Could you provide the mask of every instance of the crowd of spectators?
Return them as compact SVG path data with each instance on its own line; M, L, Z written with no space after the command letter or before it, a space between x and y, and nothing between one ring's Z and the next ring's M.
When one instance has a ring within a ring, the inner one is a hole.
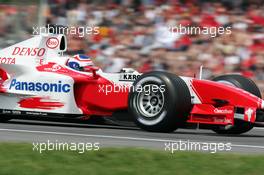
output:
M234 1L222 0L217 1L195 0L127 0L97 1L81 0L77 1L73 0L47 0L47 4L44 6L43 17L47 24L53 24L67 26L80 26L99 27L99 34L91 34L81 37L77 34L68 36L68 54L84 53L93 57L96 63L108 72L117 72L123 67L132 67L142 72L146 72L152 70L166 70L180 75L193 76L199 72L199 68L202 64L204 68L203 78L209 78L215 75L234 72L240 73L257 81L262 88L264 87L264 2L260 0L238 0ZM209 34L200 33L190 34L178 34L168 28L172 26L176 27L181 25L187 27L218 27L231 28L231 32L213 36ZM8 21L7 15L15 14L16 5L8 10L0 6L0 20L5 22L0 22L0 42L2 37L12 29L13 22ZM37 17L37 9L34 5L29 8L23 9L23 15L19 18L24 18L22 27L30 34L32 27L32 12Z

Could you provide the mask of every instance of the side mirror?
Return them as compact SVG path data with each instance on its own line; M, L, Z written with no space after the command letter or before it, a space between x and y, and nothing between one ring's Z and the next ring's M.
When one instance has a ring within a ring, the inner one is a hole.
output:
M99 67L95 66L86 66L85 68L84 66L84 71L88 72L92 72L94 77L96 77L96 71L100 70L99 69Z

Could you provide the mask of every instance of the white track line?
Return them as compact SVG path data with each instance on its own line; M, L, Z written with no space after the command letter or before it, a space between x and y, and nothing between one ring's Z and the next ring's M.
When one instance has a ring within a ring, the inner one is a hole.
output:
M178 142L183 140L176 140L158 139L145 138L135 137L131 137L117 136L99 135L92 135L75 133L57 132L42 131L28 130L7 129L0 129L0 131L14 132L29 133L47 134L57 135L72 136L90 137L97 138L105 138L112 139L127 140L142 141L159 142ZM264 146L250 145L244 145L232 144L232 147L238 147L249 148L253 148L264 149ZM207 143L216 143L218 142L213 142L211 141ZM204 140L203 142L205 142ZM201 141L200 143L202 143Z
M264 128L262 127L254 127L253 130L264 130Z

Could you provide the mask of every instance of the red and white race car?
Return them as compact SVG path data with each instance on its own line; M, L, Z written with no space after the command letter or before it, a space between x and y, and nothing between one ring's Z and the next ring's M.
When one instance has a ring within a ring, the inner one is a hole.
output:
M158 132L171 132L180 127L186 127L190 125L197 125L212 129L217 133L224 134L240 134L248 131L257 125L264 121L263 113L264 105L260 91L253 81L240 75L223 75L215 78L211 81L198 79L189 77L181 77L165 72L158 72L158 71L142 74L132 69L127 68L118 73L105 73L93 64L89 57L81 55L76 55L72 57L62 55L67 50L67 43L64 35L58 35L47 34L37 36L1 50L0 55L0 104L1 122L17 116L61 116L73 118L82 117L87 120L92 116L110 116L114 113L120 111L128 110L138 126L144 130Z

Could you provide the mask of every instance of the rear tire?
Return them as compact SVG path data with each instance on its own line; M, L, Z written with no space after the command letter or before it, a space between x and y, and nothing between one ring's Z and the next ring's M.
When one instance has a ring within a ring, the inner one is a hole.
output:
M179 77L169 73L156 71L141 75L134 83L129 96L129 110L134 120L136 125L145 130L153 132L172 132L180 126L184 124L186 121L192 106L191 103L191 98L189 90L185 82Z
M255 83L250 79L240 75L236 74L231 74L229 75L225 75L219 76L214 78L213 81L221 82L226 84L230 84L231 85L242 89L253 94L258 97L261 98L261 94L259 89ZM237 119L235 119L234 122L234 126L217 126L212 130L215 132L219 134L241 134L247 132L253 128L253 124L252 123ZM243 112L242 110L242 113L239 109L235 112L238 114L242 114Z

